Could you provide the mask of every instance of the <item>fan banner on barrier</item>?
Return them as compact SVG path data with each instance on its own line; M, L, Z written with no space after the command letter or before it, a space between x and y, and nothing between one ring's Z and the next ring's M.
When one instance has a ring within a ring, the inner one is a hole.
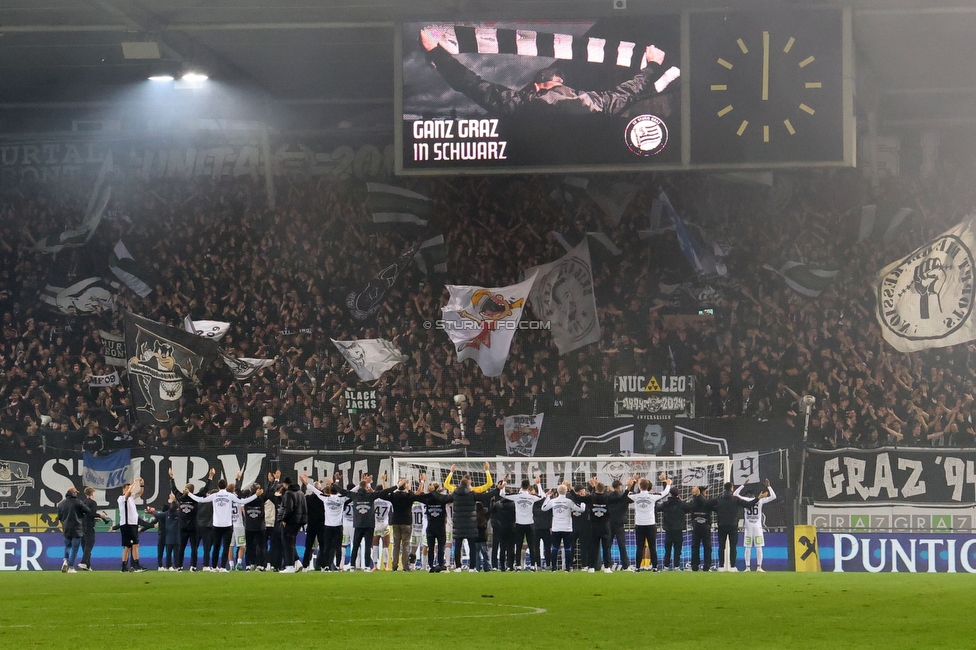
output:
M535 415L517 415L509 416L504 419L504 430L506 453L512 456L534 456L542 429L544 414L540 413Z
M808 449L804 494L819 503L859 503L896 501L901 502L955 503L976 501L976 479L972 468L976 465L976 450L883 448L867 450L852 449L826 450Z

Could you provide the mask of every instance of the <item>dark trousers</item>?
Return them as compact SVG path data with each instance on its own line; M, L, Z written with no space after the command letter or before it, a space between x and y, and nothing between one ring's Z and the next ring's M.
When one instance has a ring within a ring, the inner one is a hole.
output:
M341 566L342 526L323 526L322 532L323 536L320 542L320 549L317 561L318 568L332 568L337 569Z
M428 566L432 569L439 566L444 566L445 558L446 531L442 531L431 533L428 528L427 538L428 560ZM436 554L436 563L435 560L435 544L437 549Z
M165 544L165 552L166 568L174 568L174 560L177 544ZM158 567L162 567L163 565L161 562Z
M294 565L298 562L297 547L297 535L301 526L297 524L285 524L282 528L282 561L285 568Z
M573 568L585 568L589 565L590 557L590 547L592 546L590 538L590 531L588 527L583 526L574 529L574 544L578 550L577 556L574 557Z
M317 557L317 563L320 556L321 558L321 552L324 547L324 525L307 525L306 530L305 545L302 562L304 566L309 567L313 552L314 542L317 541L319 550Z
M612 543L615 538L619 554L621 567L626 570L630 565L626 544L625 529L623 523L611 525L610 534L610 539Z
M719 559L718 561L720 567L724 566L725 551L727 546L729 551L729 566L735 568L737 559L737 544L738 530L737 526L718 526Z
M270 546L268 557L268 562L274 570L282 569L283 552L284 526L280 523L272 528L266 528L265 530Z
M636 556L635 561L639 569L643 556L645 545L649 548L650 569L656 569L658 565L657 547L656 546L657 532L656 525L640 525L635 527L636 545Z
M696 524L693 525L692 538L692 554L691 565L693 571L698 571L700 566L700 552L704 550L704 560L703 567L704 571L709 571L711 567L711 555L712 551L711 540L711 528L710 524Z
M212 526L205 526L201 527L198 523L198 534L202 543L203 550L202 559L202 564L206 566L211 555L211 551L213 546L214 530Z
M549 528L535 528L535 534L537 541L535 545L537 549L541 546L543 555L540 559L541 566L547 566L551 565L552 561L553 534Z
M265 529L255 530L245 529L245 562L247 566L255 566L264 567L266 563L266 556Z
M356 527L354 533L351 560L350 564L355 567L360 546L365 540L364 564L366 568L372 568L373 566L371 555L372 547L372 543L374 528Z
M468 543L469 551L469 564L473 569L473 564L475 549L475 545L477 537L475 534L470 536L455 536L453 539L454 557L454 561L456 568L460 568L462 564L462 546L465 539Z
M182 567L186 548L189 543L191 552L191 567L196 568L198 560L198 548L200 541L200 537L196 529L186 530L181 528L180 535L180 546L178 552L178 566Z
M665 529L665 544L664 567L668 568L672 566L672 551L673 553L673 566L680 569L680 559L683 541L683 530L669 530Z
M551 532L551 551L549 557L549 565L551 569L556 570L560 553L560 543L565 553L563 564L563 569L568 571L572 565L573 561L573 542L574 534L571 532Z
M603 553L603 564L606 569L612 566L610 551L610 540L609 529L605 527L592 527L590 535L590 561L589 566L594 569L599 568L599 556L601 548Z
M221 527L214 526L213 530L211 565L212 568L226 568L233 532L233 526Z
M157 566L161 568L164 567L164 557L166 544L165 543L165 533L159 533L157 536Z
M515 544L515 535L514 528L506 526L499 526L493 530L493 546L497 544L498 555L494 566L502 571L509 570L514 570L514 566L516 561Z
M522 566L521 547L524 540L527 545L530 565L535 567L539 566L538 555L538 548L535 537L535 530L533 525L529 524L516 524L515 529L515 547L518 566Z
M82 558L81 563L90 569L91 565L91 555L95 541L95 532L94 528L86 528L83 533L81 545L82 545Z

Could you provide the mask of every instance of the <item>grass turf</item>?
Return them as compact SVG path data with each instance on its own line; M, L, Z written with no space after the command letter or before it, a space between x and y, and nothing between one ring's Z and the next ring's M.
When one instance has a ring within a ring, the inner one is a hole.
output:
M563 574L458 573L431 575L424 573L323 574L93 573L4 573L0 593L0 648L70 647L74 650L88 648L143 647L154 649L215 647L266 648L323 646L331 648L390 647L398 650L452 648L703 648L971 648L973 615L969 605L976 596L976 582L968 575L923 574L669 573Z

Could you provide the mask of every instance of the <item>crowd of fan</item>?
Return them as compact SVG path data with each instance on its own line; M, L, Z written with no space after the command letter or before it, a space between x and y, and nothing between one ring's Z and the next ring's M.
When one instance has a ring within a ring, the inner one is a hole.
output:
M278 178L276 210L268 209L263 179L243 177L116 181L108 218L88 245L53 255L33 251L31 242L80 221L88 191L79 184L7 188L0 202L0 367L0 449L36 453L46 447L100 451L131 446L212 448L249 446L394 450L465 446L476 453L503 451L502 417L522 412L585 417L612 415L613 375L635 373L695 374L699 417L782 419L801 427L797 398L806 392L818 398L809 427L811 443L825 446L976 445L973 347L964 345L905 356L885 345L874 315L873 282L878 269L960 220L973 206L971 177L947 169L929 184L890 183L878 209L906 205L916 210L897 238L855 242L859 209L874 196L856 171L796 173L790 177L792 192L774 202L765 186L724 185L705 174L630 177L641 189L617 224L588 198L565 194L558 178L537 176L441 179L410 184L433 198L435 211L429 231L372 225L362 186L349 180ZM134 420L126 386L90 390L86 377L108 373L97 329L122 331L119 312L64 316L41 305L38 294L55 273L61 286L94 273L107 276L107 252L120 237L153 277L154 291L144 300L122 288L117 306L178 327L184 317L230 321L232 328L220 345L234 356L278 359L275 365L247 383L238 383L221 363L204 370L170 426L144 426ZM445 283L503 286L517 282L520 271L564 254L551 230L578 242L587 231L603 231L623 252L615 257L594 243L594 279L603 334L601 342L560 357L546 331L519 332L503 376L487 379L471 361L459 365L446 335L422 325L439 317ZM703 284L683 260L673 234L639 239L661 186L681 214L731 243L728 279L710 279L704 303L662 294L660 286L686 280L699 295ZM427 276L414 266L403 272L376 316L361 322L350 315L344 299L416 240L442 232L449 247L447 274ZM391 338L409 358L374 384L381 399L375 412L346 413L342 388L361 385L329 340L374 337ZM809 262L841 260L841 274L817 299L797 294L761 265L778 257ZM451 397L467 394L463 429ZM684 317L706 307L715 311L711 317Z

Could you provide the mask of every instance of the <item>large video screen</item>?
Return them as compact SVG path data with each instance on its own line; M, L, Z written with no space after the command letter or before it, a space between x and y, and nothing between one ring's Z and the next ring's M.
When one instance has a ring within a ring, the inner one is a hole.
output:
M401 149L403 173L639 168L681 163L681 105L680 16L615 17L583 22L523 23L407 23L402 26Z

